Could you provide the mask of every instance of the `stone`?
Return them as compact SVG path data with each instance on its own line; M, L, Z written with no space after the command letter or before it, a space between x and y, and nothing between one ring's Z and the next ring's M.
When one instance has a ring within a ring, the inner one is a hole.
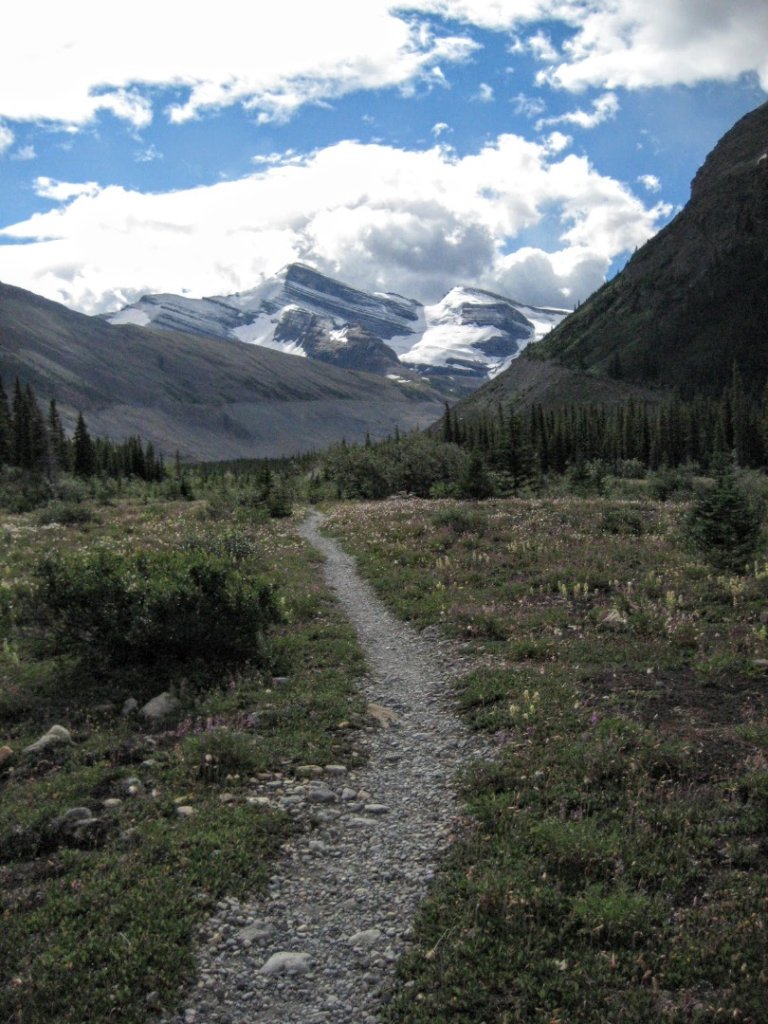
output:
M379 803L368 803L364 805L364 813L375 815L383 815L389 813L389 806Z
M346 766L338 764L329 764L324 766L324 771L326 775L337 776L346 775L348 770Z
M0 748L0 766L6 763L13 755L13 750L10 746L6 745L1 747Z
M140 715L152 724L156 724L168 718L177 712L181 706L179 700L166 690L149 701L140 709Z
M328 787L323 784L317 784L309 789L307 795L307 799L312 802L323 803L335 802L338 796Z
M295 770L295 775L300 778L313 778L322 776L324 770L318 765L309 764L298 766Z
M348 802L355 801L357 794L355 790L348 787L343 787L341 794L341 800L344 802Z
M281 951L272 955L260 968L260 973L265 976L288 975L297 975L307 973L310 969L310 959L308 953Z
M377 928L370 928L356 933L349 937L348 941L350 945L359 948L370 948L378 942L382 936L382 932Z
M140 795L144 793L145 789L144 783L136 777L128 777L118 781L115 785L115 792L122 797L130 797Z
M74 846L93 847L101 844L105 838L106 830L105 822L94 816L89 807L79 806L68 809L64 814L51 819L47 827L48 833L56 843Z
M396 725L399 721L398 717L394 712L378 703L369 703L366 708L366 713L384 729L389 729L392 725Z
M245 944L249 944L253 942L263 941L269 938L274 933L274 928L270 923L259 920L243 928L237 933L235 937L238 942Z
M123 801L119 798L113 797L115 798L108 798L102 801L102 806L106 809L112 809L121 805Z
M184 818L189 818L195 814L195 808L190 805L185 805L183 804L176 807L176 812L177 816Z
M59 725L54 725L46 733L24 749L23 753L39 753L45 750L58 746L74 744L70 732L65 728Z
M126 699L122 707L121 713L125 718L137 711L139 707L139 703L135 698L131 697Z

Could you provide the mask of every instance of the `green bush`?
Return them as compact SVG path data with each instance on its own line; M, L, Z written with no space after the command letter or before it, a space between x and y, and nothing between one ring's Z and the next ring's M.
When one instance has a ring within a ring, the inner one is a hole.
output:
M754 557L759 543L761 530L761 517L740 488L733 471L729 466L719 470L714 486L700 497L691 510L685 524L686 536L694 548L716 569L737 573L744 572L748 562Z
M65 525L81 525L98 521L98 517L88 505L65 501L55 501L49 503L37 512L36 519L40 525L56 524Z
M230 668L249 663L266 666L265 633L281 617L271 586L235 570L230 562L204 551L182 551L118 554L103 550L93 553L47 558L37 568L35 585L27 601L27 621L44 630L43 648L50 654L74 656L91 670L110 673L151 669L152 685L185 675L207 680Z

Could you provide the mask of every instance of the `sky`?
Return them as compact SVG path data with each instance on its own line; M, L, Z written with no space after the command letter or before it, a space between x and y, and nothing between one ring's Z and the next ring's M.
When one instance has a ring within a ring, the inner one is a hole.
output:
M527 303L571 308L590 294L686 203L694 174L718 139L742 116L768 99L768 0L376 0L283 0L268 4L219 0L213 5L137 0L117 8L100 0L40 0L11 6L4 14L0 66L0 278L86 313L113 311L149 292L223 296L254 287L288 263L301 260L353 286L435 302L456 283L486 288Z

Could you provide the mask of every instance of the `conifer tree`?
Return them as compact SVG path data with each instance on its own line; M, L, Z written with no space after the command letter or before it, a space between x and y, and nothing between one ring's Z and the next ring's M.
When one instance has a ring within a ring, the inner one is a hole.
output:
M10 462L11 457L12 445L12 426L11 417L6 394L3 385L2 379L0 377L0 465Z
M76 475L86 477L94 476L96 470L96 454L93 442L88 432L86 424L81 412L79 412L73 438L73 470Z

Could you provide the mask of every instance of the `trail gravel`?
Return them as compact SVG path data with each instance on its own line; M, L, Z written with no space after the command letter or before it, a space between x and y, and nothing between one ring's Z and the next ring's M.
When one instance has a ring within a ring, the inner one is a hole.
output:
M276 802L308 827L286 844L266 894L250 900L224 899L205 926L198 955L198 982L179 1013L165 1020L172 1024L375 1024L395 983L395 963L410 943L412 921L442 855L463 819L451 780L459 766L485 753L480 741L469 736L451 710L450 681L468 668L456 646L434 634L420 633L393 617L356 570L354 560L319 530L323 517L315 511L298 528L302 536L325 556L324 577L355 629L366 655L369 673L362 683L370 714L366 765L353 771L342 764L308 768L305 779L279 779L266 783L266 794L250 799Z

